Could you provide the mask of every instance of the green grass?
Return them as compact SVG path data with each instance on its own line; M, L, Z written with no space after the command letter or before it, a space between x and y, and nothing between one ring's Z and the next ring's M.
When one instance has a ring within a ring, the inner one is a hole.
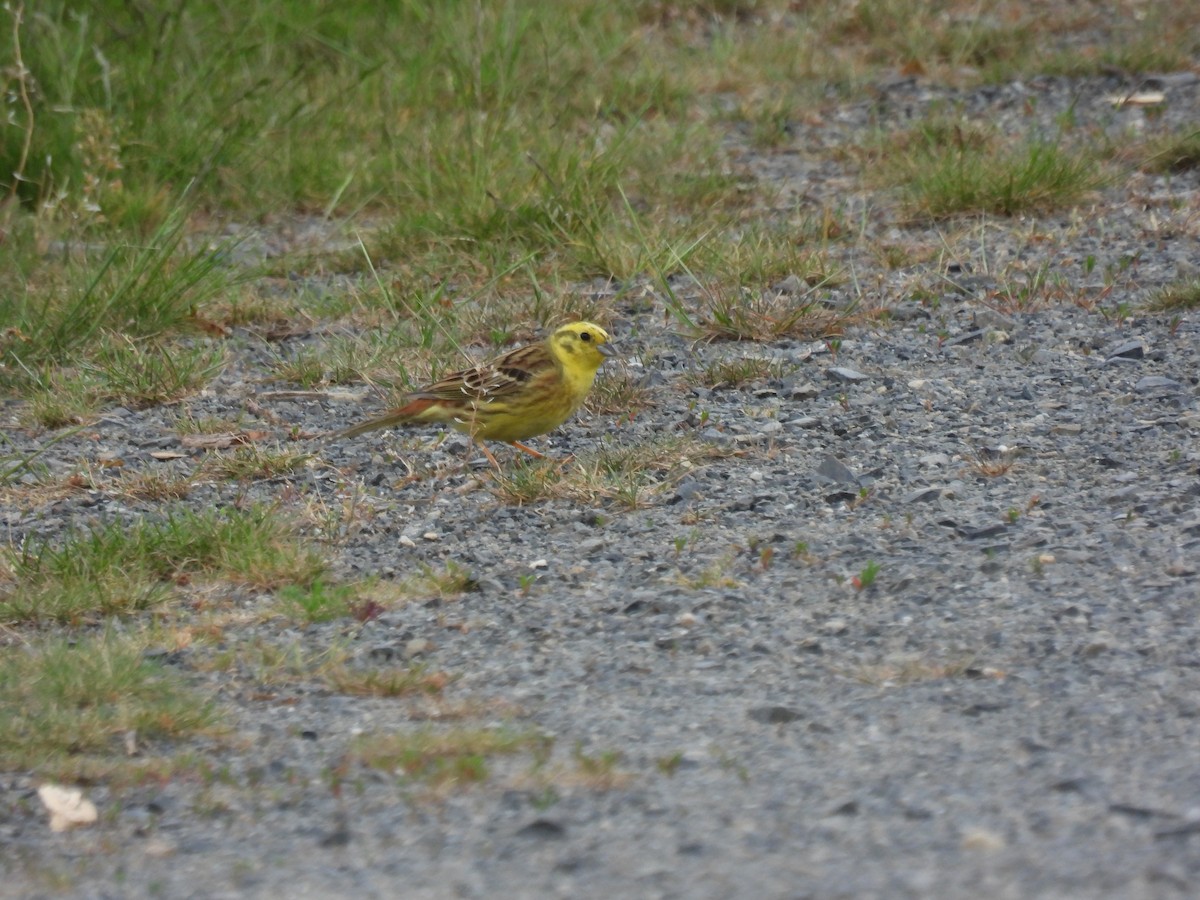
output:
M328 585L319 578L306 585L284 585L278 593L279 606L294 619L308 624L334 620L349 615L356 595L355 589L348 585Z
M439 695L449 680L445 673L427 671L425 665L415 664L408 666L386 667L354 667L343 665L332 667L325 675L326 681L332 689L344 694L363 696L394 697L413 695Z
M1200 278L1191 277L1168 285L1156 292L1147 303L1147 309L1163 312L1200 309Z
M20 182L4 184L30 207L69 212L92 228L141 227L164 218L177 187L191 183L203 206L253 215L283 208L342 214L373 208L405 211L392 227L393 246L417 251L457 240L501 258L521 249L566 254L578 268L622 269L621 234L629 224L617 199L621 185L657 212L723 208L737 192L717 164L718 124L730 117L752 123L760 145L786 142L788 123L804 115L830 84L847 92L887 69L917 66L937 78L995 80L1043 70L1051 58L1058 70L1097 71L1115 62L1130 70L1165 69L1195 50L1186 12L1053 9L1034 14L1019 4L896 0L868 5L711 4L692 16L659 4L570 2L532 7L514 3L418 2L381 6L360 0L340 5L247 3L232 7L207 1L150 10L106 0L81 13L63 0L47 0L1 28L0 57L14 116L0 143L0 172L20 172ZM1070 27L1090 30L1083 44L1064 40ZM736 98L732 113L717 98Z
M0 270L0 286L8 301L0 306L0 329L6 336L0 343L0 373L9 383L36 380L41 367L90 360L101 373L114 369L113 382L119 385L133 377L130 369L139 366L161 369L170 365L161 352L146 349L142 342L159 339L164 333L186 331L197 306L235 284L238 276L225 267L219 250L191 250L184 246L187 206L181 206L145 239L118 235L111 244L67 243L60 259L39 253L39 237L26 227L12 236L7 265Z
M0 660L0 770L32 770L44 775L78 777L87 773L90 766L127 757L126 735L132 735L138 746L159 750L178 740L214 727L219 721L219 711L209 699L190 688L179 674L147 658L138 639L108 631L74 638L50 638L27 645L9 646Z
M900 186L911 210L921 215L937 218L974 213L1014 216L1024 212L1057 208L1081 201L1087 193L1105 184L1106 176L1097 154L1074 149L1062 137L1051 139L1035 136L1016 141L1004 139L979 125L935 116L906 134L881 139L880 161L889 180Z
M35 371L26 367L23 360L17 359L17 365L27 373L28 406L24 418L47 429L83 422L111 402L136 409L163 404L186 396L202 388L219 373L224 361L224 348L203 343L161 342L153 339L135 340L127 336L106 334L96 342L92 351L77 366L57 367L47 366Z
M43 443L38 449L24 452L17 450L15 436L11 437L0 432L0 487L13 483L24 477L36 476L44 480L47 474L45 466L39 462L39 458L48 452L58 443L71 437L81 429L77 428L61 432Z
M92 526L55 542L36 540L2 554L12 576L9 584L0 583L0 622L91 622L107 616L132 613L163 603L173 595L173 585L197 578L223 579L262 589L311 584L325 566L320 557L297 538L271 507L258 507L243 511L193 513L187 510L158 520Z
M1150 153L1142 163L1141 168L1145 171L1153 173L1181 173L1200 167L1200 130L1193 130L1178 134L1167 135L1151 142L1149 149Z
M251 213L287 206L316 210L357 209L378 204L406 210L392 232L407 247L450 239L521 248L579 245L593 260L602 244L595 236L609 226L617 183L695 153L700 138L677 120L692 93L666 64L645 53L633 28L635 7L573 3L552 10L462 2L377 5L359 1L339 7L253 3L231 9L209 2L149 12L109 2L89 15L74 15L66 3L46 2L15 31L29 78L12 80L33 99L0 145L3 170L22 172L17 193L31 206L67 193L60 203L102 222L121 224L144 214L168 185L193 182L207 203ZM663 204L696 191L673 178L654 190ZM613 125L604 140L583 139L597 115Z
M690 438L666 435L641 443L632 444L612 442L595 451L583 453L564 464L552 459L536 460L516 459L493 476L490 487L494 494L506 503L517 505L555 499L587 504L606 503L623 510L634 510L645 506L666 491L700 460L720 453L713 448Z
M833 313L820 303L817 292L795 294L779 292L769 289L734 288L718 285L703 288L695 318L697 335L708 340L767 341L788 337L810 340L831 337L840 333L848 316Z
M203 462L201 468L203 474L210 477L230 480L247 481L276 478L296 471L311 457L310 453L300 450L280 447L266 448L254 445L237 448L230 454L211 453Z
M410 782L441 787L463 786L486 780L489 774L488 764L491 757L530 753L540 758L548 752L550 740L537 732L507 728L462 728L443 730L424 728L407 733L370 734L356 740L350 754L351 758L360 765L390 771Z
M411 335L406 336L399 327L385 330L373 330L353 335L336 335L323 344L302 348L292 356L278 359L274 366L274 375L281 380L308 388L357 382L381 382L402 389L411 389L423 373L427 375L428 367L420 365L427 354L415 349L422 342ZM409 367L417 368L417 377L410 374Z
M720 358L707 363L703 369L689 377L689 381L715 389L736 389L743 388L751 384L780 379L794 371L797 367L793 364L767 358L738 356Z
M839 209L804 210L802 216L747 217L774 200L724 149L731 124L746 123L751 141L767 149L788 147L794 123L819 113L831 87L843 96L899 67L957 84L1006 79L1047 70L1161 69L1195 55L1195 13L1119 2L1112 15L1068 4L1037 12L1009 0L975 4L943 0L799 6L778 0L710 4L692 11L655 3L480 4L469 2L337 5L197 2L153 10L105 0L81 12L63 0L6 10L0 33L0 75L12 104L0 146L0 193L19 201L0 217L8 264L0 273L0 291L14 300L0 309L0 388L35 397L28 418L50 428L85 420L106 404L140 406L172 401L202 386L222 364L221 351L180 337L248 322L287 328L291 319L313 314L383 329L381 341L347 337L281 360L278 375L307 387L372 377L416 347L444 356L513 324L545 326L580 310L539 286L593 275L663 279L690 268L721 282L699 313L706 334L745 340L812 332L805 309L736 311L749 302L729 282L754 292L792 274L813 288L832 284L827 244L856 237ZM914 210L936 217L983 210L1004 214L1075 201L1095 183L1095 162L1052 140L977 149L942 140L911 148L898 168ZM348 290L240 291L230 249L187 239L190 229L284 213L325 217L325 237L270 262L275 274L344 272L353 280Z

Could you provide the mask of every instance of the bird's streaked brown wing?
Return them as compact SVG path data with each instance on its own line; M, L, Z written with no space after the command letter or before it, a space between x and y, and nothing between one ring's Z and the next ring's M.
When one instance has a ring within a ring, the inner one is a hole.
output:
M553 358L544 344L536 344L514 349L488 363L448 374L436 382L409 395L410 399L448 400L489 400L502 398L516 392L527 382L539 373L554 366Z
M440 422L459 426L465 421L474 421L474 406L508 398L516 394L532 379L549 374L557 366L545 343L516 348L488 363L447 374L441 379L419 390L406 395L401 406L343 431L337 437L348 438L378 429L417 422Z

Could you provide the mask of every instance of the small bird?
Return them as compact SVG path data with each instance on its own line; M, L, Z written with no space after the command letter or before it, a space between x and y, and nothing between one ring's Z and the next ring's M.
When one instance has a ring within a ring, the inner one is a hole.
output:
M608 332L593 323L582 321L560 327L541 343L516 348L484 364L448 374L444 378L404 397L400 406L339 433L338 438L353 437L376 429L415 424L447 424L469 435L480 447L493 465L498 468L496 459L480 442L488 440L504 441L540 459L544 455L519 442L551 431L567 420L584 402L600 366L614 353Z

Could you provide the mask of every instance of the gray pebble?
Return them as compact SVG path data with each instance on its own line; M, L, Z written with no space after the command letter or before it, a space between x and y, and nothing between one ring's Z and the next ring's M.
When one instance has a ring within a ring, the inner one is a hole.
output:
M1176 391L1182 389L1182 384L1174 379L1163 376L1146 376L1138 380L1133 389L1139 393L1147 393L1160 390L1167 391Z
M829 379L835 381L846 383L857 383L867 380L869 376L850 368L842 367L836 367L826 370L825 376Z

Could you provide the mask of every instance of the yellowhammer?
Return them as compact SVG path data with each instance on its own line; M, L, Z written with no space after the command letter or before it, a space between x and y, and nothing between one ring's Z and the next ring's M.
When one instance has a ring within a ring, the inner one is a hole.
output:
M591 322L576 322L559 328L542 343L516 348L487 363L449 374L440 380L406 396L400 406L342 432L338 437L353 437L379 428L425 423L448 424L477 441L502 440L539 458L543 455L519 442L549 432L564 422L583 404L600 366L613 352L607 332ZM498 465L490 452L479 444L493 465Z

